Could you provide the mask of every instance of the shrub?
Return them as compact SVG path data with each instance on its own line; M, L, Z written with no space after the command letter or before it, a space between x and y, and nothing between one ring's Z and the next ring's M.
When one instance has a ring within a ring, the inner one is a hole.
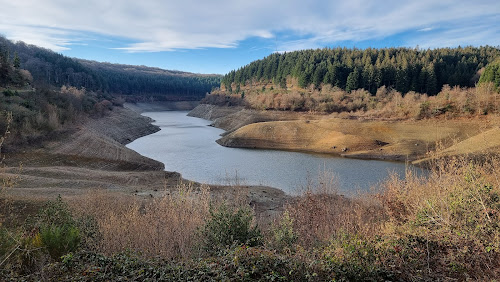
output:
M8 90L4 90L3 93L4 95L8 97L15 96L18 94L17 91L12 91L14 90L6 89Z
M241 245L256 246L262 244L262 238L260 230L257 226L252 224L253 218L252 210L247 207L241 207L234 209L225 204L221 204L218 208L211 207L210 212L210 216L206 223L201 230L200 235L203 242L203 247L205 251L210 254L214 254L231 246L236 245Z
M385 190L381 197L389 219L386 225L385 234L393 241L398 241L401 259L392 256L393 264L408 274L419 275L415 270L424 266L428 269L425 276L437 278L443 275L461 280L467 277L481 280L498 275L500 268L500 226L499 222L500 206L500 191L498 185L498 173L499 159L494 159L477 165L464 159L459 160L438 161L437 166L426 179L407 174L405 181L395 177L384 184Z
M74 251L78 248L80 240L80 234L79 230L76 226L68 225L64 225L60 226L56 225L49 225L42 228L40 232L40 236L43 244L46 248L52 258L56 260L60 259L64 255L70 252Z
M290 213L287 209L283 214L280 221L273 231L274 238L274 244L277 249L280 250L292 248L292 247L297 241L298 237L293 228L294 220L290 215Z
M42 243L53 260L59 260L62 255L75 251L78 247L81 239L79 230L71 212L67 204L66 204L59 195L55 201L49 201L39 212L35 218L35 222L32 228L39 231Z
M388 281L394 279L393 274L382 266L380 258L383 251L377 248L374 240L367 238L363 238L357 235L353 235L345 233L337 236L331 240L330 245L323 249L322 259L329 269L335 274L335 278L341 281Z

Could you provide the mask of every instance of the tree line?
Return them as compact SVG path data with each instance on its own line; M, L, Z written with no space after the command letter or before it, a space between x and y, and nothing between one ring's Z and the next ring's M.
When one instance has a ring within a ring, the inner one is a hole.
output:
M104 91L121 95L134 96L139 99L150 98L157 100L198 100L203 97L215 87L220 86L220 75L206 75L177 71L166 70L142 66L137 66L94 62L96 61L78 60L82 64L91 69L103 79L103 87Z
M429 49L421 50L417 48L397 48L367 49L329 48L281 53L274 53L263 59L255 61L237 70L231 71L222 78L222 85L230 92L239 89L238 85L245 85L252 82L265 81L286 88L288 83L287 78L296 78L301 89L313 86L319 89L326 84L343 89L349 92L356 89L362 88L373 94L382 86L390 87L402 93L411 91L433 95L437 94L445 84L452 86L473 87L479 78L478 72L500 55L500 48L487 46L485 47L466 47Z
M500 57L493 62L489 64L485 67L484 71L481 75L479 82L480 83L487 83L489 82L493 83L494 87L499 90L500 90Z

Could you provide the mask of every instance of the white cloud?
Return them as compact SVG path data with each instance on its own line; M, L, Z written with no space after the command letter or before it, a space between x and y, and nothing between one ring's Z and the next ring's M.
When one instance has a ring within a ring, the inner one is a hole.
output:
M407 42L407 46L414 46L418 45L422 48L429 48L461 45L462 46L472 45L476 46L485 45L500 46L500 30L496 29L492 29L489 25L484 25L476 22L472 22L465 26L456 28L425 36L418 36L413 38ZM484 39L490 39L490 41Z
M491 33L498 34L499 27L493 19L498 19L500 8L496 0L465 1L441 0L402 1L392 0L385 1L359 0L344 1L336 0L290 0L285 2L273 0L220 0L206 1L186 0L182 1L124 0L120 1L104 0L49 0L45 1L31 0L0 0L0 32L9 38L35 44L59 51L64 50L79 42L81 34L95 34L125 38L136 43L116 48L132 52L150 52L181 49L214 48L235 48L240 41L250 37L273 38L276 33L291 32L306 39L295 41L280 41L279 51L323 46L345 40L357 41L382 38L410 30L427 31L444 23L455 23L447 30L459 30L464 27L473 19L490 19L490 23L484 23L490 32L474 32L474 36L464 35L462 41L470 39L481 44L499 45L498 39L492 38ZM460 41L457 33L447 32L436 38L438 45Z
M428 28L424 28L417 30L420 32L427 32L433 30L433 28L431 27L426 27Z

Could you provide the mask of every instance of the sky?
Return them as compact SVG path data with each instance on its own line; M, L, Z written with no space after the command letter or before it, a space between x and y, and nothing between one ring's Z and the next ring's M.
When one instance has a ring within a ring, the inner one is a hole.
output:
M13 41L21 41L47 48L67 56L106 62L149 66L200 73L216 73L223 74L274 53L314 48L337 47L376 48L389 47L434 48L464 46L500 46L500 0L463 0L416 0L412 1L400 0L285 0L196 0L85 0L0 0L0 33Z

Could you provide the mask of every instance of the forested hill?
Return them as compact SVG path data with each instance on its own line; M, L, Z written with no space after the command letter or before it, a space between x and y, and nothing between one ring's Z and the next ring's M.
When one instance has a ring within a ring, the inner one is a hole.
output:
M162 69L143 66L138 66L104 63L79 59L77 61L94 72L103 79L103 89L111 93L149 98L153 97L160 100L169 99L187 99L198 100L203 97L215 87L220 85L221 76L217 75L197 74L179 71L166 70Z
M20 69L28 70L33 79L32 83L38 87L60 87L64 85L80 88L84 86L87 90L96 91L101 91L106 93L124 95L131 100L151 99L160 100L185 100L200 99L215 86L219 86L221 76L196 74L176 71L169 71L153 68L101 63L70 58L43 48L21 42L14 43L4 37L0 37L0 49L12 64L15 58L20 64Z
M403 93L411 91L433 95L439 92L443 85L471 87L475 85L479 77L478 72L490 62L500 55L500 49L493 47L459 47L455 48L430 49L424 50L405 48L363 49L350 49L344 48L307 50L284 53L275 53L261 60L255 61L235 71L232 71L223 77L222 83L230 93L240 85L245 85L249 82L262 81L271 82L285 88L289 78L297 79L299 86L305 88L312 85L318 89L323 84L328 84L344 89L349 92L354 89L363 88L374 94L378 88L382 86L391 87Z

